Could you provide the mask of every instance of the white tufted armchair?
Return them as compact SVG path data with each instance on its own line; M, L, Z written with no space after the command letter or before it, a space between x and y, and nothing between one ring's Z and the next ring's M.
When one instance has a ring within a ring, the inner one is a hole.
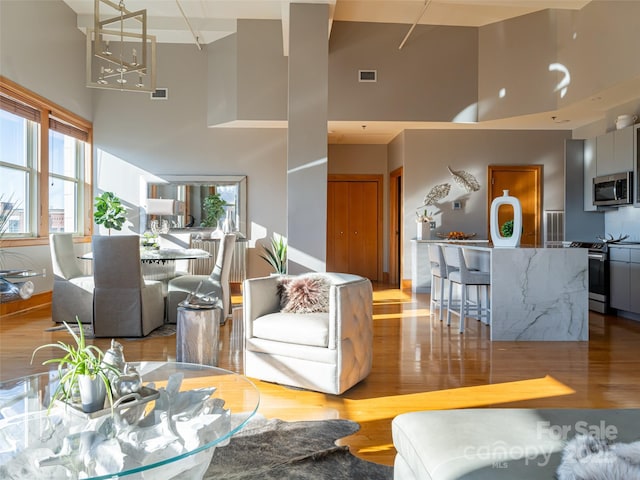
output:
M244 372L247 376L271 382L332 394L340 394L364 379L370 372L372 364L373 327L372 322L372 286L368 279L350 274L324 273L331 283L329 294L329 313L285 313L280 311L279 277L275 276L245 280L243 292L243 308L245 344L244 353Z

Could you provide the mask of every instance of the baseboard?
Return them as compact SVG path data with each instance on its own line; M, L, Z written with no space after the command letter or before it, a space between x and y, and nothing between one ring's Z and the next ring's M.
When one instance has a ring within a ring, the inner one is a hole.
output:
M51 304L52 292L48 291L42 293L36 294L25 300L18 300L0 304L0 317L11 315Z

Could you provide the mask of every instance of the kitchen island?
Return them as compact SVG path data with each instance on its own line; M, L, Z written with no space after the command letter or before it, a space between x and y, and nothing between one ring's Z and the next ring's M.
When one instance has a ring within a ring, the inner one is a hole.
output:
M579 248L539 248L535 247L495 248L485 245L453 244L463 249L469 266L491 271L491 316L490 337L492 341L587 341L589 336L588 313L588 267L587 250ZM451 245L446 242L439 242L442 246Z

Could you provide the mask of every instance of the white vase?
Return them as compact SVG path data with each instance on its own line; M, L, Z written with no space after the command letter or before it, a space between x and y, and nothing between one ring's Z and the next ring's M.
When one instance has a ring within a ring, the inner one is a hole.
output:
M430 223L428 222L418 222L416 223L417 227L417 239L420 240L430 240L431 238L431 232Z
M102 378L98 376L82 375L78 375L78 383L82 408L85 413L91 413L103 409L106 396L106 388Z
M515 197L509 195L509 190L503 190L503 196L495 198L491 204L490 213L490 233L492 242L494 247L516 247L520 244L520 240L522 232L522 209L519 200ZM513 232L511 237L506 237L501 234L498 216L499 207L503 205L512 205L514 217L513 220Z

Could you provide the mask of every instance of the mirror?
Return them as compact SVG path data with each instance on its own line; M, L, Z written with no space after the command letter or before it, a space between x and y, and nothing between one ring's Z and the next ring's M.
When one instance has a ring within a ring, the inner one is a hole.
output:
M246 226L247 222L246 209L246 176L188 176L173 175L161 177L167 182L163 183L148 183L147 188L148 198L177 200L180 204L179 213L170 216L171 229L194 228L216 229L216 225L206 225L206 212L202 209L205 198L211 194L219 194L226 204L220 221L224 220L227 214L235 225L235 230L246 236Z

